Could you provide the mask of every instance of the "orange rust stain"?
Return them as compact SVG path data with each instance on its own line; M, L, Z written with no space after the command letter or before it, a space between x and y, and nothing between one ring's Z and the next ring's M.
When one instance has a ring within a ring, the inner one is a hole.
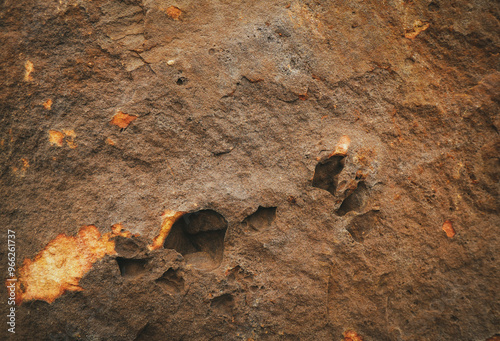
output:
M108 137L106 140L106 143L109 145L114 146L115 144L115 143L112 139Z
M150 250L156 250L162 247L166 238L168 235L173 225L180 217L187 212L178 212L170 210L166 210L162 215L163 221L161 227L160 234L153 239L153 244L147 247Z
M114 116L111 121L110 123L117 126L122 129L127 128L129 124L133 121L139 117L133 115L129 115L120 111L118 111Z
M455 230L452 225L452 222L448 220L446 220L443 224L442 228L445 233L446 233L447 237L452 238L454 237L456 233Z
M363 341L363 337L354 331L353 330L349 330L344 332L344 341Z
M96 226L90 225L81 227L76 237L60 234L45 247L33 260L25 259L18 273L16 304L20 305L23 301L36 300L43 300L51 304L66 291L79 291L84 290L78 285L79 281L92 267L95 262L107 255L115 255L115 243L112 238L119 235L128 236L130 232L121 232L123 227L115 228L111 232L101 235Z
M64 133L54 130L49 130L49 142L54 145L59 147L63 147Z
M183 13L179 8L174 6L171 6L166 9L166 14L171 18L174 20L180 20L180 18Z
M331 157L337 155L345 156L347 154L349 146L350 146L351 140L347 135L343 135L339 140L335 148L335 150L328 156Z
M305 100L304 101L308 99L308 97L309 97L307 92L304 94L298 94L298 98L301 100Z
M53 101L51 99L47 99L43 104L43 107L47 110L51 110L51 105L52 107Z
M406 30L405 34L405 38L410 39L414 39L422 32L428 29L430 25L429 23L421 21L422 20L416 20L413 25L413 29Z
M28 82L33 80L31 74L34 70L34 66L32 62L28 60L25 64L25 71L24 80Z
M66 136L66 141L69 147L73 149L76 148L77 145L74 142L75 137L76 139L76 135L74 131L75 130L63 130L63 132Z
M74 141L76 137L76 133L72 130L63 130L62 132L54 130L49 130L49 142L54 145L60 147L62 147L65 139L69 147L73 149L77 146Z

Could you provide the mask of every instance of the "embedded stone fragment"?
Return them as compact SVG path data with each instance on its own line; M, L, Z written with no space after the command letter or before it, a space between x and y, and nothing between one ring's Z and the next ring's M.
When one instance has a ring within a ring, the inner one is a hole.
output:
M119 127L119 128L123 129L127 128L130 123L137 119L137 116L126 114L128 113L123 113L122 111L118 111L113 117L110 123Z
M405 37L409 39L414 39L422 32L428 29L430 25L429 23L421 21L422 20L416 20L413 25L413 29L406 30Z
M328 156L330 157L339 155L340 156L346 156L351 142L351 140L348 135L343 135L339 140L336 145L335 150Z
M451 238L455 236L456 233L452 225L452 222L448 220L446 220L443 224L442 228L445 233L446 233L447 237Z

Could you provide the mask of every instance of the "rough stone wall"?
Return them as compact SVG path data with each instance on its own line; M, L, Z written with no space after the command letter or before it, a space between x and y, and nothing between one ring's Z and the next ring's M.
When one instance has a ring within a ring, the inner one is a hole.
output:
M117 222L136 236L115 236L115 253L99 258L77 284L82 290L68 290L53 302L29 300L17 306L16 335L8 333L3 322L0 334L16 340L484 340L500 332L499 272L500 90L500 4L492 0L425 0L314 0L175 0L5 0L0 2L0 214L3 237L7 228L16 231L18 269L59 235L76 236L81 226L95 225L103 235ZM147 247L159 232L164 211L189 212L175 223L163 247L153 251ZM0 270L5 277L7 260L6 238L1 238Z

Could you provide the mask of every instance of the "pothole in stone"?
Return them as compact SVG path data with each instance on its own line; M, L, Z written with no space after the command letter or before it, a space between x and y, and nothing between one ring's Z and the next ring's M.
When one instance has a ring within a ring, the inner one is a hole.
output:
M336 155L328 158L319 162L316 166L314 175L312 183L312 186L326 190L334 196L338 185L338 177L344 167L345 161L345 156Z
M164 243L164 248L173 249L183 255L187 263L192 265L196 268L204 270L212 270L218 267L222 261L224 248L224 239L228 224L225 218L218 213L212 210L202 210L197 212L184 214L173 226Z
M349 195L345 198L336 213L340 216L343 216L349 212L354 211L360 211L365 205L368 194L368 190L366 184L362 181L358 183L358 184L356 189Z
M179 77L176 82L177 85L184 85L188 82L188 78L184 77Z
M276 207L263 207L259 206L257 210L252 214L243 220L243 224L252 229L256 231L262 230L270 227L274 221L276 217Z
M160 278L156 279L156 283L160 285L167 292L171 294L178 294L184 290L184 279L179 275L177 273L174 269L170 268L163 274Z
M131 259L127 258L117 257L116 260L119 266L120 272L123 277L132 278L139 276L145 272L145 266L147 263L147 259Z

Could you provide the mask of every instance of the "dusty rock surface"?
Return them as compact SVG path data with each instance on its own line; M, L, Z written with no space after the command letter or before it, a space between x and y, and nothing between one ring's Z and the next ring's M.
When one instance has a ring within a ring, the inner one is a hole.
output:
M114 237L116 253L99 258L78 283L82 290L68 290L52 303L32 299L17 306L15 336L2 324L0 335L17 340L349 340L485 340L500 332L499 238L500 124L500 4L490 0L284 1L175 0L5 0L0 3L0 213L2 225L0 268L7 275L6 229L15 230L18 269L60 234L75 236L83 225L95 225L103 235L119 222L136 237ZM160 230L164 210L189 212L175 223L162 249L147 249ZM7 291L2 289L2 316L7 315ZM343 135L350 143L334 153Z

